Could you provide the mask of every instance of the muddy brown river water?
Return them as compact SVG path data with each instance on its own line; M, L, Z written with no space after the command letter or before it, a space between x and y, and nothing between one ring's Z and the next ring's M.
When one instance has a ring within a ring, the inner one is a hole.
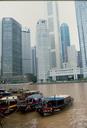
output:
M58 94L66 94L71 95L74 99L73 107L72 105L71 107L66 109L61 112L59 112L51 116L43 117L41 117L38 113L34 112L26 113L27 114L22 114L18 112L13 113L9 115L9 116L5 118L3 124L4 122L4 128L87 128L87 83L74 83L70 84L60 84L42 85L35 85L29 86L29 89L33 90L34 89L41 91L45 96L49 96Z

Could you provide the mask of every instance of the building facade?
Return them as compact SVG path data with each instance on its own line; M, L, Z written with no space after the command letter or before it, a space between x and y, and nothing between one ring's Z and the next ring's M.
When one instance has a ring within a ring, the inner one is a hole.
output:
M21 75L22 73L22 50L21 35L21 26L17 21L12 18L8 17L4 18L2 20L2 76L10 76Z
M79 51L77 51L77 59L78 67L80 67L81 69L82 65L81 56L81 52Z
M77 58L77 53L76 49L74 45L69 46L67 47L68 59L68 67L71 68L77 68L78 63Z
M36 52L36 47L32 47L32 74L33 72L34 76L37 76L37 65Z
M69 45L70 47L70 39L69 28L67 24L66 23L62 23L64 24L61 24L60 28L61 38L61 43L62 47L61 45L62 49L62 63L67 63L68 61L67 48Z
M78 67L79 68L73 68L59 69L55 68L50 70L49 75L49 79L55 81L61 81L74 80L78 79L83 78L82 69L83 71L83 69ZM87 72L87 68L84 69L85 71L86 72Z
M61 49L60 38L59 25L59 21L58 10L57 1L47 1L47 21L48 25L49 37L49 41L51 49L50 52L50 64L51 68L58 67L56 68L61 68Z
M78 31L79 41L80 47L81 57L82 65L83 69L86 67L87 67L87 1L75 1L76 14L77 24ZM84 73L84 77L87 77L87 73L86 75L84 71L83 71Z
M50 55L49 50L50 50L49 47L48 31L47 28L47 21L45 20L40 20L37 22L36 31L36 49L37 63L37 78L38 82L46 82L48 78L48 72L50 68L49 57L49 53Z
M31 45L30 34L30 30L29 29L25 27L26 28L22 28L22 69L23 75L27 74L32 73L32 52Z

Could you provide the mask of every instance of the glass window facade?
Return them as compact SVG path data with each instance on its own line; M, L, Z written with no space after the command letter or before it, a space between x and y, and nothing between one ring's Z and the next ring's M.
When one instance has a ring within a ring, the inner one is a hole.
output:
M44 22L46 23L42 22L44 20L39 20L38 25L37 23L36 30L37 36L36 37L37 41L36 45L36 49L37 63L37 77L38 81L41 81L43 78L44 83L48 77L48 74L47 76L50 67L49 54L49 46L50 48L49 44L48 35L47 25L47 21Z
M21 25L13 19L11 18L3 18L2 23L2 73L3 77L5 75L21 75L22 73L22 50L21 46L22 48L21 43Z
M87 67L87 1L75 1L76 16L77 20L78 35L79 37L80 50L81 54L82 67Z
M51 45L51 49L55 49L55 43L54 34L51 34L50 33L49 38Z
M47 6L48 11L47 11L49 16L50 15L53 13L53 8L52 3L53 5L52 1L48 1Z
M48 18L48 28L49 32L53 32L54 30L53 21L53 17L49 17L51 18Z
M70 39L69 28L67 24L65 23L63 23L60 28L61 35L61 39L62 53L62 62L67 62L68 61L67 48L69 45L70 47Z
M56 67L56 56L55 51L53 52L51 52L51 66L52 68Z

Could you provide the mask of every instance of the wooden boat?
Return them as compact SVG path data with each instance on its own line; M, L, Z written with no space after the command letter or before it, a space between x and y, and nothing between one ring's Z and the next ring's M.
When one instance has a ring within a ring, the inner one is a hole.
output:
M5 96L7 97L2 97L0 100L0 112L4 114L7 114L15 110L16 110L17 106L17 96Z
M18 101L17 106L19 111L24 112L32 111L35 110L37 105L41 102L41 98L44 96L40 94L34 94L32 95L31 95L25 98L25 100Z
M7 96L11 96L12 95L11 92L9 92L3 89L0 89L0 98Z
M71 105L73 102L73 98L71 96L67 95L60 95L58 96L52 96L43 98L42 102L39 106L38 104L37 113L38 111L41 115L45 116L46 115L53 114L55 112L59 111L63 109L67 106Z

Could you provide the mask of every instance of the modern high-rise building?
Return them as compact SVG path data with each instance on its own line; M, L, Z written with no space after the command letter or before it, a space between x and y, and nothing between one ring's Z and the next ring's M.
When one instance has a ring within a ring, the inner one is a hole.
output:
M40 20L37 22L36 31L36 49L37 63L37 78L38 82L42 82L43 80L43 82L47 81L48 77L48 72L50 68L49 57L50 52L49 41L48 36L47 21L45 20Z
M60 69L61 67L61 51L60 36L59 25L59 21L58 10L57 1L47 1L47 19L48 23L47 21L48 25L49 37L50 46L51 48L50 53L51 51L50 58L50 62L51 68L52 68L56 67Z
M74 45L69 46L67 47L68 59L68 68L77 68L77 53L76 49Z
M32 73L32 52L31 45L30 34L30 30L29 29L25 27L26 28L22 28L22 69L23 75L26 74Z
M15 19L8 17L6 17L2 19L2 76L10 76L21 75L22 73L22 49L21 34L21 26Z
M69 28L67 24L66 23L62 23L64 24L61 24L60 28L61 38L61 44L62 50L61 48L62 52L62 63L67 63L68 61L67 48L67 46L70 46L70 39Z
M81 56L82 66L83 68L87 67L87 1L75 1L76 14L77 24L78 32L79 40L80 48ZM87 74L82 73L84 74L84 77L87 77Z
M36 47L32 47L32 74L33 72L34 76L37 76L37 65L36 52Z

